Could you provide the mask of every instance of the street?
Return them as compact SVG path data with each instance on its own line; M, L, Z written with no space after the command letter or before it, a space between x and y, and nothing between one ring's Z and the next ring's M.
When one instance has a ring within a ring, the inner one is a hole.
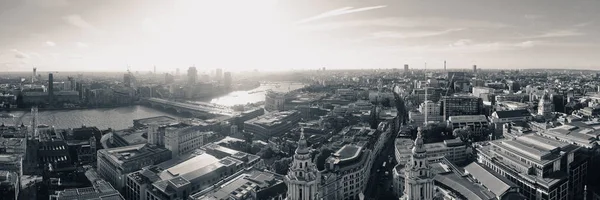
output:
M379 156L375 160L371 170L370 175L369 181L365 190L365 195L366 199L393 199L395 198L392 194L391 188L392 184L392 170L396 163L394 155L394 142L397 135L393 134L392 135L385 144ZM385 168L381 168L384 162L386 162Z

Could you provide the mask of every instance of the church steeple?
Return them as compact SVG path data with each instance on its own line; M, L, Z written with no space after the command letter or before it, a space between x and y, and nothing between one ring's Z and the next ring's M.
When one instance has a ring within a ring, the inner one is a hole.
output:
M430 171L430 166L428 162L426 148L425 150L423 139L421 127L419 127L412 151L411 161L405 167L405 190L404 199L410 199L408 200L417 199L429 200L433 199L434 194L433 175Z
M301 128L300 138L298 142L298 146L293 157L293 161L291 165L288 173L285 178L285 182L288 188L287 196L287 200L317 200L318 194L318 187L320 176L316 166L312 161L310 153L310 147L308 147L303 128Z

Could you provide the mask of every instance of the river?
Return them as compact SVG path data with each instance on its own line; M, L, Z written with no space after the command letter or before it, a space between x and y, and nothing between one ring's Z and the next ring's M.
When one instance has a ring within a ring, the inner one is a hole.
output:
M101 129L106 129L111 128L116 130L123 129L133 126L133 120L136 119L152 117L164 115L179 118L176 115L144 106L126 106L128 107L110 108L86 109L82 110L46 111L38 111L38 120L40 124L46 124L60 129L81 127L82 125L91 126L95 126ZM228 106L239 104L254 103L264 100L266 91L270 89L282 92L288 91L288 89L293 90L303 87L305 85L294 83L279 83L277 84L264 84L259 87L249 91L236 91L220 97L209 100L212 103ZM0 118L0 122L8 125L19 124L23 123L27 125L31 123L32 116L30 112L16 111L9 113L15 116L14 118Z

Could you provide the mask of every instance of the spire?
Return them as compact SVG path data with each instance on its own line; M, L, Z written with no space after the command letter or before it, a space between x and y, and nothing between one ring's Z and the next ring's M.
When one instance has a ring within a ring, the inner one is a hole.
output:
M301 133L300 138L298 142L298 148L296 150L296 154L305 154L309 153L309 148L307 146L307 142L305 138L304 129L305 128L301 128Z
M426 151L424 147L422 135L422 128L420 127L418 127L417 131L418 131L416 140L415 141L414 146L412 150L412 153L415 154L420 153L424 153Z

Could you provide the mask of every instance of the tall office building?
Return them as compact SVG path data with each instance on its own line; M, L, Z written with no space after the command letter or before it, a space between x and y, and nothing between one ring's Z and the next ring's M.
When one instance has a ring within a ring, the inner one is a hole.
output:
M477 65L473 65L473 72L476 73L477 73Z
M216 80L221 80L223 77L223 72L221 68L217 68L219 69L216 69L216 73L215 76Z
M37 68L34 67L33 70L31 83L32 81L32 83L36 82L37 76Z
M227 89L232 89L232 77L231 72L225 72L224 75L224 79L223 84L224 82L224 87Z
M67 89L71 90L75 91L76 89L76 82L74 78L74 77L69 76L68 79L68 80L70 84L70 88Z
M409 70L409 65L407 64L404 65L404 70L405 72Z
M307 142L305 138L303 129L302 128L300 139L298 143L298 146L293 157L293 161L290 167L289 171L284 180L287 186L287 200L308 200L319 199L318 196L320 174L316 166L311 159L310 149L307 145Z
M481 98L471 96L461 95L455 96L446 96L442 97L442 109L443 115L446 120L451 116L470 115L479 115L483 107L483 102Z
M197 79L197 71L196 67L189 67L189 68L187 72L188 80L188 84L192 85L196 83Z
M446 65L446 60L444 60L444 71L446 71L447 70Z
M433 200L435 191L434 184L434 174L430 171L431 167L428 162L427 152L424 145L421 128L419 126L417 136L412 151L411 162L408 162L405 168L405 188L404 195L402 199L411 200L417 199L428 200Z
M54 87L53 73L49 73L48 76L48 95L49 101L52 105L54 98L54 89L53 85Z

